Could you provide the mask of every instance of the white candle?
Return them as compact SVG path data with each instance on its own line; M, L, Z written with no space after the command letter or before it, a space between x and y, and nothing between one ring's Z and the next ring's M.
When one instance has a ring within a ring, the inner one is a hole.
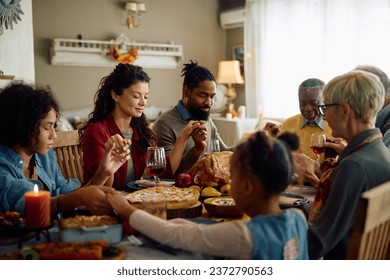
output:
M258 129L261 130L263 129L263 111L260 105L257 107L259 108L258 115Z

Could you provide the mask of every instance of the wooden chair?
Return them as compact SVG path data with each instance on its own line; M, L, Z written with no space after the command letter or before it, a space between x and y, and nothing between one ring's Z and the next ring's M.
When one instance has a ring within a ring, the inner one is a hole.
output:
M74 130L68 131L57 132L57 137L54 143L53 147L55 151L58 163L63 175L65 179L75 178L83 182L83 165L82 152L79 137L78 130Z
M352 233L348 251L348 259L366 259L370 260L383 259L390 259L390 181L387 182L367 191L362 194L357 208L356 219Z

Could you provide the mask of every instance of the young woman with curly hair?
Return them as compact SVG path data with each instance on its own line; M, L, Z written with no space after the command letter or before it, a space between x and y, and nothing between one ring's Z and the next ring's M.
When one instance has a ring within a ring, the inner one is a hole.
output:
M114 191L110 188L99 186L91 186L80 188L80 182L76 179L64 179L56 159L55 153L52 148L57 136L55 130L58 115L59 107L52 94L49 90L39 88L19 81L12 83L0 90L0 136L0 212L13 211L24 213L24 193L32 190L35 184L41 189L49 190L51 197L51 211L53 215L62 211L72 210L79 206L85 206L93 213L97 214L110 213L112 209L106 199L105 192ZM105 159L109 154L105 152Z

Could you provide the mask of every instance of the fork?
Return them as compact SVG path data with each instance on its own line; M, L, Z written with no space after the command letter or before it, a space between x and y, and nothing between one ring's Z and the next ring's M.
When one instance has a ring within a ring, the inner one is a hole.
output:
M143 244L141 240L135 236L134 235L130 235L127 237L130 243L135 246L142 246Z

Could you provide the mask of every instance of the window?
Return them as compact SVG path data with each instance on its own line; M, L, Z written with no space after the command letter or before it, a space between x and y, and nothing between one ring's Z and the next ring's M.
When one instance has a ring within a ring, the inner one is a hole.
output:
M361 64L370 64L378 67L390 75L390 65L389 61L390 41L386 38L390 28L390 3L386 0L342 0L246 0L246 17L244 30L245 60L246 96L248 115L256 118L258 105L262 106L265 116L285 118L299 113L298 87L301 82L308 78L318 78L326 82L336 76L351 70Z

